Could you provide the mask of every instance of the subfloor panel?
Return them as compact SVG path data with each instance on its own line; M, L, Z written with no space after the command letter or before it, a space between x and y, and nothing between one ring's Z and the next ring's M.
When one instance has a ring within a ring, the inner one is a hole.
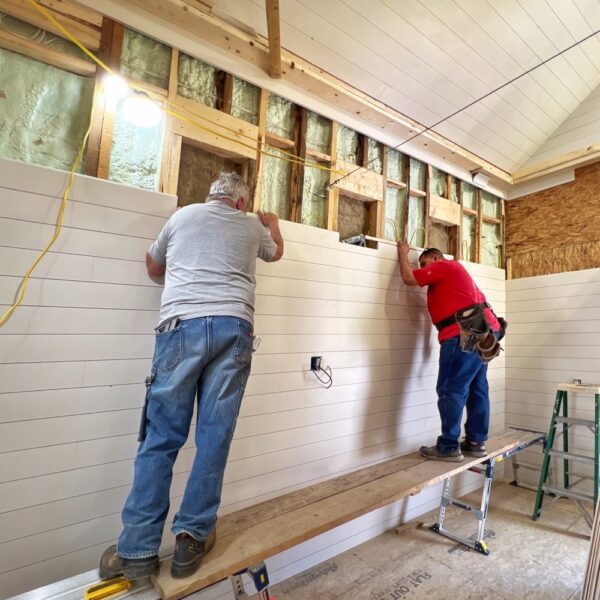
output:
M537 522L530 520L536 493L496 481L493 487L485 537L491 552L490 556L484 556L426 529L437 520L437 510L395 530L390 531L273 587L272 594L279 600L305 600L312 597L321 600L382 600L417 599L438 600L457 599L482 600L492 598L500 600L574 600L579 597L589 546L589 529L572 502L562 499L545 501L541 519ZM476 533L476 520L472 514L449 507L445 527L469 537ZM463 498L472 504L479 505L480 491Z

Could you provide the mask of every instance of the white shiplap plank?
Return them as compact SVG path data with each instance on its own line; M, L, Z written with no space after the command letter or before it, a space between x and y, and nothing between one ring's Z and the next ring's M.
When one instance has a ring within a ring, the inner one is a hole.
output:
M0 330L0 335L24 335L28 334L41 335L104 335L109 334L130 335L134 334L141 335L151 334L158 321L155 311L139 311L112 309L102 309L97 307L79 308L67 307L21 306L13 314ZM8 309L8 305L0 305L0 311Z
M511 295L513 291L527 290L538 288L552 288L556 287L562 289L562 286L569 286L575 284L585 284L589 283L600 282L600 270L596 269L587 269L585 270L573 271L565 273L553 274L517 279L506 282L506 287L508 295L507 298L508 303L512 300Z
M87 360L115 360L148 359L152 358L154 346L154 337L149 335L48 335L39 334L26 337L19 335L4 335L2 339L3 343L0 349L0 363L8 364L15 363L63 362Z
M36 277L40 277L58 279L91 280L93 269L94 258L86 256L59 254L50 251L41 261L35 271ZM22 277L27 271L38 255L37 251L18 248L0 246L0 275L5 276Z
M34 272L34 278L42 278L111 283L118 283L151 287L157 287L156 283L152 282L147 274L142 256L135 260L124 260L51 252L40 261ZM0 275L22 277L37 257L38 251L19 248L0 247Z
M69 199L96 205L128 210L146 215L152 215L166 219L175 211L177 204L176 197L158 193L150 193L141 189L101 179L79 175L75 179ZM0 185L8 190L15 190L26 191L33 195L41 195L61 198L68 179L67 172L4 158L0 158Z
M129 409L141 406L144 393L140 384L90 387L63 388L59 390L27 391L2 395L0 406L0 422L4 423L40 419L49 419L56 417Z
M23 302L23 306L61 306L81 308L106 308L155 311L160 302L162 288L118 284L42 279L32 279L29 282ZM20 277L0 277L0 303L7 304L12 303L12 295L20 282Z
M143 238L130 238L126 236L64 227L59 238L53 247L53 251L86 256L94 256L139 261L151 244L151 240ZM15 248L41 250L54 234L54 226L4 218L0 214L0 238L2 245Z
M164 218L125 210L120 210L114 207L106 207L73 200L67 204L64 215L63 226L81 229L149 239L154 239L161 230L164 224ZM2 214L4 218L27 222L42 223L51 225L55 224L62 199L39 195L34 195L25 191L4 189Z
M572 295L569 299L563 296L555 298L548 297L544 298L537 298L529 300L522 299L517 302L510 302L509 309L511 314L532 313L543 311L547 311L564 310L565 308L574 309L589 309L600 308L600 300L595 293L585 294Z

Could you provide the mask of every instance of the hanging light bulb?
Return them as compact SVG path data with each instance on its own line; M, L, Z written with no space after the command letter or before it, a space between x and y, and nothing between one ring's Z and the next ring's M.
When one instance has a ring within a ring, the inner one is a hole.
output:
M152 128L159 124L162 116L160 108L155 103L150 100L146 94L138 93L132 93L123 101L123 116L126 121L138 127L145 128Z
M126 81L121 77L117 75L107 75L103 80L103 85L106 98L113 101L117 101L125 97L129 91L129 87Z

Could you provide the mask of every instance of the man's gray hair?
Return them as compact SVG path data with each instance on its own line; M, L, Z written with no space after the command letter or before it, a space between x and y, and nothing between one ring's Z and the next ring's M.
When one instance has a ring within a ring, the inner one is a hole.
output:
M228 198L235 202L241 197L249 201L249 189L247 185L239 174L234 172L221 172L218 179L213 182L210 187L209 193L206 199L208 201L219 198Z

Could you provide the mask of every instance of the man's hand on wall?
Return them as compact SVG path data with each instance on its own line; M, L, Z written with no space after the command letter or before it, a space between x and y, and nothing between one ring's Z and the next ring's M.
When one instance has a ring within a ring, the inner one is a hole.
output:
M397 249L399 258L408 257L410 247L407 241L400 241L397 245Z
M279 220L278 216L274 213L268 212L264 212L258 211L258 215L263 225L267 227L271 227L271 224L276 224Z

